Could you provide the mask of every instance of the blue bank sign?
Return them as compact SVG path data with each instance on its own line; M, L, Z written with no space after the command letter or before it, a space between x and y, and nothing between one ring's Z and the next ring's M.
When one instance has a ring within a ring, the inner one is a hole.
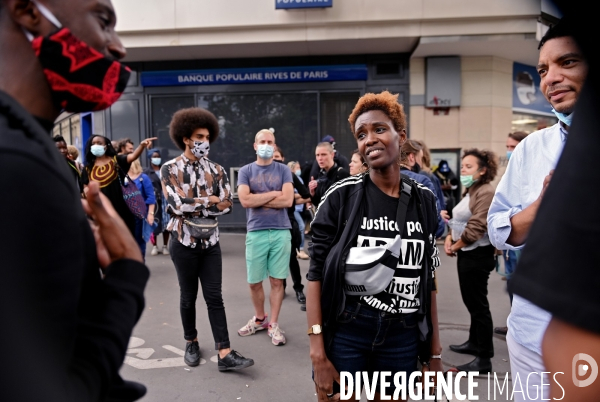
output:
M275 0L276 9L287 9L310 8L321 8L332 7L333 0Z
M333 66L314 66L255 68L229 69L200 70L141 72L141 84L146 87L159 86L220 85L268 83L319 82L326 81L342 81L367 80L367 65L335 65Z

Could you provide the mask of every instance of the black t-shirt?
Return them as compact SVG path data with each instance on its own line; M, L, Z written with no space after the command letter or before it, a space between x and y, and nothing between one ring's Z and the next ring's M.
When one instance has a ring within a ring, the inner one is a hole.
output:
M412 313L417 311L420 304L418 297L421 270L426 253L425 248L428 237L424 232L417 210L418 206L415 195L412 195L408 205L404 226L401 236L402 242L401 257L392 281L386 290L376 295L368 296L348 296L348 300L360 300L360 304L365 304L377 309L391 313ZM365 190L366 215L360 218L361 222L355 247L373 247L391 243L399 232L396 221L399 198L390 197L381 191L368 177Z

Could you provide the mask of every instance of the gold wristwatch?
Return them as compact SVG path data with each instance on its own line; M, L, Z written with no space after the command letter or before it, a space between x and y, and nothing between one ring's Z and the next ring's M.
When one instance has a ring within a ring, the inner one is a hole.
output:
M308 329L308 335L317 335L322 333L322 326L318 324L315 324Z

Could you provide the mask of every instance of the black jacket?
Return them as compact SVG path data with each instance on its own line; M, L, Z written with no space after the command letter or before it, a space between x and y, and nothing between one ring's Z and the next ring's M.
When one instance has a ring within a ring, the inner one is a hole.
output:
M2 355L3 372L0 400L15 402L24 401L77 402L102 400L123 362L132 329L142 313L144 304L143 291L149 275L148 269L141 263L129 260L119 260L108 267L104 281L100 277L94 237L81 205L81 198L62 155L58 152L49 134L26 110L7 94L0 92L0 190L0 209L3 213L3 233L0 244L0 317L2 324L0 344L5 345Z
M315 206L319 206L322 198L329 188L335 183L341 180L350 176L348 171L336 163L329 169L324 176L319 176L318 180L318 185L315 191L315 195L311 197L311 201Z
M344 179L332 186L324 196L311 224L312 240L309 246L310 266L307 276L308 281L322 281L321 304L326 351L337 327L337 317L343 312L345 305L345 294L343 290L346 257L357 235L360 224L360 217L364 216L365 203L361 201L364 197L365 179L368 173L364 173ZM419 295L421 305L418 312L421 341L419 356L421 361L428 361L430 352L431 324L429 311L431 291L433 287L432 271L433 267L431 258L424 258ZM426 243L426 255L438 259L437 252L432 245L435 240L436 220L437 211L435 197L429 189L420 185L412 179L408 179L413 187L410 203L417 203L419 218L430 241Z

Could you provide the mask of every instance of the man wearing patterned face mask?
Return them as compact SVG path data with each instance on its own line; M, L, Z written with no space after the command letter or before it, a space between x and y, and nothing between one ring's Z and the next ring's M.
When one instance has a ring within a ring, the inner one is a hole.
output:
M255 315L237 332L241 336L248 336L267 328L273 344L277 346L285 345L286 340L279 326L278 319L284 294L283 280L288 276L291 247L290 221L286 209L292 206L294 195L292 174L288 167L281 163L273 163L275 140L273 132L261 129L255 136L254 148L257 154L256 162L246 165L238 171L238 195L242 206L246 208L247 222L246 252L247 274ZM264 306L265 297L262 283L268 276L271 288L270 297L271 315L268 319Z
M226 371L242 369L253 365L255 361L246 358L231 348L222 294L222 257L219 240L219 232L216 226L216 217L230 213L233 205L231 191L226 172L222 167L207 158L211 143L218 139L219 127L216 117L205 109L195 107L180 110L175 113L170 124L169 134L176 146L182 150L183 154L164 164L161 169L161 178L167 204L167 212L170 217L166 230L172 233L169 251L176 270L180 288L180 311L186 343L184 362L190 366L199 366L201 357L196 326L196 310L195 306L199 288L198 278L202 287L202 291L207 307L210 324L218 356L218 371ZM214 232L197 236L193 226L200 224L208 226L214 224Z
M0 285L0 315L5 323L0 333L0 343L11 346L2 356L3 363L12 369L3 373L0 401L131 401L143 396L144 386L123 382L118 375L133 327L139 318L144 306L143 291L149 274L133 237L110 203L100 192L98 183L90 183L83 206L78 189L72 185L71 173L50 138L53 122L62 110L74 112L100 110L109 106L117 100L127 81L128 70L118 62L126 53L115 31L116 16L110 0L0 0L0 168L11 173L0 177L0 188L12 197L0 197L0 210L12 212L7 215L11 235L1 238L0 250L5 268ZM40 212L43 216L43 225L62 235L68 242L51 239L31 242L40 232ZM31 191L34 187L36 194L44 194L43 208ZM63 55L63 44L73 54ZM103 278L98 272L103 267Z

